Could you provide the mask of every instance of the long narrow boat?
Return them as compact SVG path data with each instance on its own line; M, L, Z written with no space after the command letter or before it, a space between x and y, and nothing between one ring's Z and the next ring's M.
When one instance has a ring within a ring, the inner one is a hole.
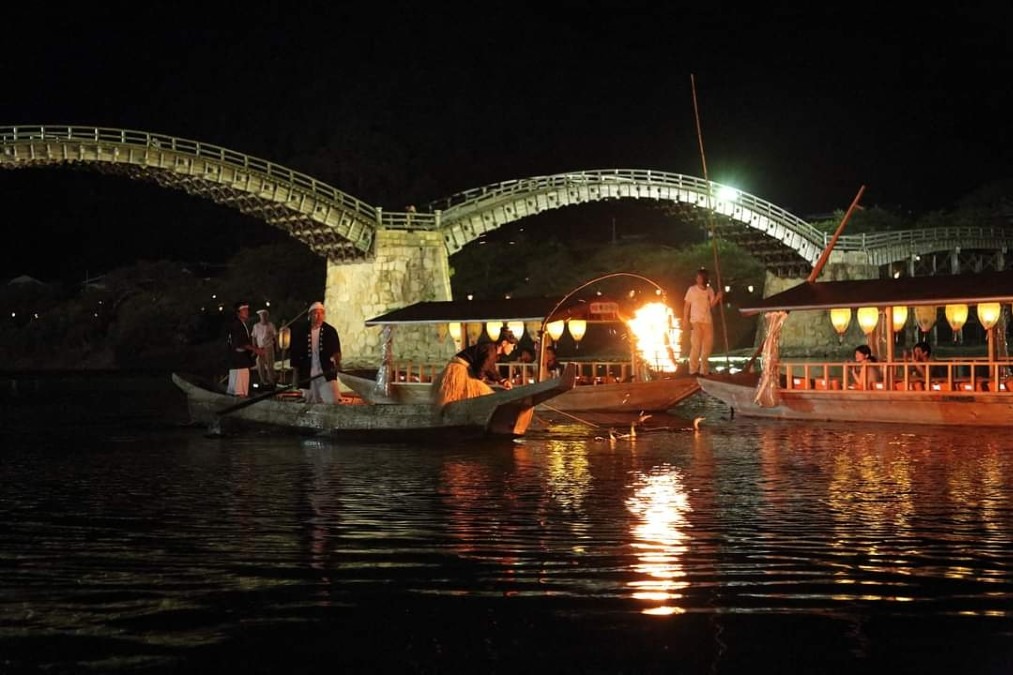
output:
M655 412L669 410L688 397L701 389L695 377L683 376L674 378L634 382L622 382L579 385L549 401L540 404L537 409L569 412L609 412L624 413ZM396 382L391 384L387 394L378 388L375 380L364 376L343 373L339 376L343 384L367 401L380 404L426 403L431 400L431 385L427 382Z
M863 368L852 361L781 361L777 354L778 327L768 333L763 353L772 355L764 365L764 374L748 380L712 376L698 380L704 392L723 401L739 416L812 421L870 422L967 426L1013 426L1013 363L1008 356L997 355L996 341L1004 341L1003 306L1013 301L1013 272L944 276L806 283L739 310L746 314L766 313L768 320L786 312L836 310L849 317L853 308L862 308L870 324L875 316L877 328L868 330L871 335L882 335L884 358ZM919 364L895 358L894 333L905 324L908 307L920 308L927 325L944 306L953 329L958 331L968 315L969 305L977 305L979 320L988 335L987 356L935 360Z
M308 434L323 434L335 437L373 441L404 440L414 441L487 436L516 437L524 435L532 419L535 406L573 388L576 370L570 367L558 378L447 404L439 413L428 403L412 403L380 405L363 402L337 404L310 403L280 397L259 401L227 413L222 412L236 407L237 398L199 383L196 379L173 373L172 380L186 395L191 418L194 423L214 426L224 422L237 425L266 427Z

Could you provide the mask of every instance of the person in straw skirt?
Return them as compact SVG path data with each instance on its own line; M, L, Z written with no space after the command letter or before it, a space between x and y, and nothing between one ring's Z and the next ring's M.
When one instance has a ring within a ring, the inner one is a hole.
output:
M501 376L497 367L497 362L500 356L509 356L517 343L517 338L508 330L503 330L496 342L486 342L468 347L456 354L435 379L433 385L434 405L441 410L447 403L492 393L488 382L496 383L508 389L512 386L509 380Z

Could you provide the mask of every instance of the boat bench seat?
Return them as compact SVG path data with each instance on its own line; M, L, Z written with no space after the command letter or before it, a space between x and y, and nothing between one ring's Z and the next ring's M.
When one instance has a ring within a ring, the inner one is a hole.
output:
M813 389L820 390L841 390L841 380L837 378L817 378L813 380Z

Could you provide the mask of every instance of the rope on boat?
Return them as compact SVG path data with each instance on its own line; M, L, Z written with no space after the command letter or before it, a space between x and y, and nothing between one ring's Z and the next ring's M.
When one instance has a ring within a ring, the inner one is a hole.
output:
M547 409L565 416L570 418L576 421L587 425L593 428L601 428L600 426L566 412L553 407L547 404L543 403L541 404Z

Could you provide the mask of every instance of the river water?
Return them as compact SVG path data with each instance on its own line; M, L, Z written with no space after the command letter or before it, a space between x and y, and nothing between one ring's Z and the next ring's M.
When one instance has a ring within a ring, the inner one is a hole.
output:
M4 387L0 509L0 672L308 672L855 673L1011 673L1013 663L1013 438L993 431L731 420L724 406L700 394L633 438L607 439L607 431L570 422L513 442L435 446L340 444L326 439L258 434L214 439L185 423L184 403L165 378L98 376L0 379ZM698 432L688 420L704 417Z

